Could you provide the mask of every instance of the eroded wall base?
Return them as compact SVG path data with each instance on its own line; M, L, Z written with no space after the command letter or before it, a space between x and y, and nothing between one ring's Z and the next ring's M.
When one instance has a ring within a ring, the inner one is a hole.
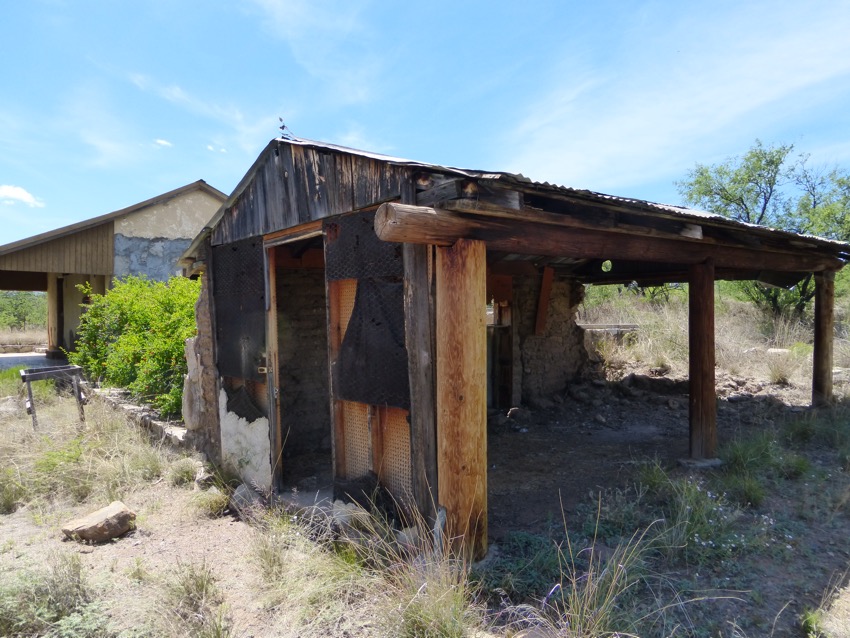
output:
M262 417L251 422L227 410L227 395L224 389L221 389L218 396L219 418L221 426L221 462L224 467L236 473L247 483L269 490L272 484L271 455L268 418Z

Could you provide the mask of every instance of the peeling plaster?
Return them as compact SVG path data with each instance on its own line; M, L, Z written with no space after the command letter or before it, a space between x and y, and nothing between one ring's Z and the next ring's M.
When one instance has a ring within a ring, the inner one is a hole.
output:
M268 419L264 417L251 422L227 410L227 395L223 388L219 394L219 407L221 434L221 447L222 463L233 470L246 482L253 482L265 489L271 489L272 477L270 458L271 454Z

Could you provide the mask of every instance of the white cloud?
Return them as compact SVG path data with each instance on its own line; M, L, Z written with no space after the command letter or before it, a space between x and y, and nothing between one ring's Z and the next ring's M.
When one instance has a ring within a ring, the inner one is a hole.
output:
M43 202L21 187L12 185L0 185L0 203L7 205L12 205L22 203L32 208L40 208L46 206Z
M265 16L269 31L288 44L295 60L305 71L329 84L337 104L351 104L367 102L372 98L378 77L383 66L380 55L371 48L380 41L361 17L369 4L368 0L250 0Z
M244 151L250 153L256 152L257 139L266 141L275 134L277 117L273 116L253 117L246 117L240 108L233 105L220 105L209 99L195 96L176 84L163 84L148 76L136 73L129 76L130 81L142 91L152 93L194 115L205 118L223 125L231 130L232 142ZM222 147L220 152L227 152ZM208 150L214 150L208 146Z
M161 147L172 147L173 145L172 143L167 140L163 139L154 139L154 144Z
M850 41L843 32L850 17L850 6L842 3L777 7L766 4L743 3L714 14L718 7L708 5L703 13L691 9L671 18L662 14L671 6L656 7L657 13L635 21L633 31L623 34L622 54L603 70L582 60L580 50L571 54L559 85L537 94L509 135L510 169L524 172L532 178L614 193L643 182L681 176L699 159L698 148L725 156L746 149L763 130L780 125L785 111L797 108L808 90L850 75Z

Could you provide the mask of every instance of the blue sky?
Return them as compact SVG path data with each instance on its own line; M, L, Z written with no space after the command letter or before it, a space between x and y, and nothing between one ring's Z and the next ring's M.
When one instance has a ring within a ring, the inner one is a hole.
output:
M712 163L745 151L757 137L768 143L792 143L815 164L850 166L850 1L817 1L546 1L394 2L387 0L137 0L28 0L4 5L0 64L0 245L118 209L201 178L229 194L270 139L277 136L280 116L295 135L450 166L519 172L537 180L667 203L680 203L674 183L697 163Z

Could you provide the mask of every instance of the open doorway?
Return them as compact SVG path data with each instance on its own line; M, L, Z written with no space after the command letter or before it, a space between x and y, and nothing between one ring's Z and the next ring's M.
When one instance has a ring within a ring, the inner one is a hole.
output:
M278 404L277 425L280 448L277 470L280 488L286 491L297 490L306 496L331 490L333 483L332 460L332 429L330 420L325 272L322 239L321 235L269 248L269 267L275 269L269 283L274 286L274 312L269 314L276 322L276 357L269 357L270 364L276 360L275 394Z

